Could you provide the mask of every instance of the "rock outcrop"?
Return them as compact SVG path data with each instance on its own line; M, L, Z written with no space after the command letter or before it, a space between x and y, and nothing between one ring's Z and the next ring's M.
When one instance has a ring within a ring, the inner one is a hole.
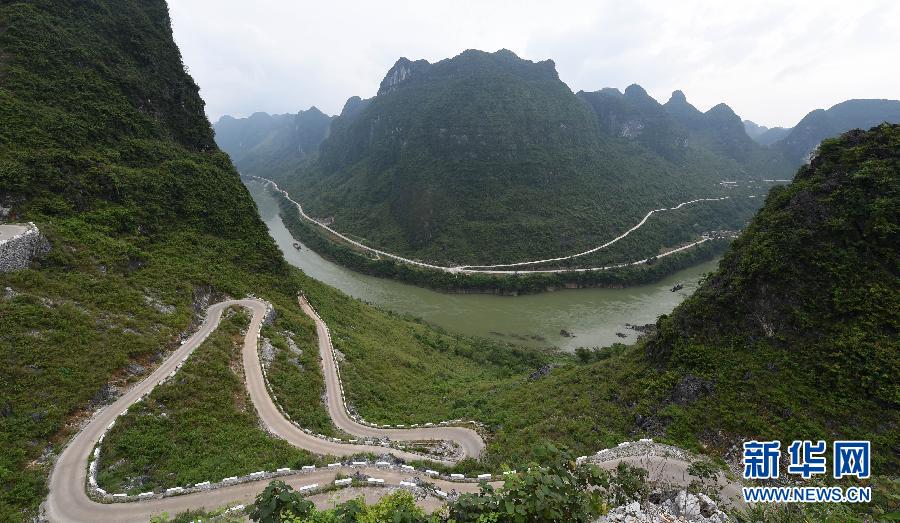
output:
M406 80L414 74L430 65L429 61L421 60L412 61L402 56L389 71L381 83L377 94L380 95L391 92L396 89L398 85Z
M723 523L733 521L726 513L719 509L715 501L701 493L696 495L683 490L667 493L655 492L651 495L651 499L643 503L636 501L614 508L605 516L600 518L597 523L654 523L658 522L687 523Z

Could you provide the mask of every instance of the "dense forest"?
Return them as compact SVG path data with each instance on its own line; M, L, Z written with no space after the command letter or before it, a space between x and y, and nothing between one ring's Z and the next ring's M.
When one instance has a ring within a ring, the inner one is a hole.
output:
M660 105L636 85L622 93L612 90L574 95L558 76L552 61L533 63L504 50L492 53L471 50L437 63L400 59L386 76L376 97L365 100L352 97L333 121L317 155L271 176L315 217L334 219L334 228L381 249L443 265L506 263L576 252L600 244L636 223L647 211L698 198L714 198L728 193L721 180L746 182L789 177L790 166L746 136L740 118L723 104L703 114L685 101ZM759 204L691 220L693 228L710 231L727 221L743 226ZM621 255L622 261L675 243L661 227ZM241 170L247 176L261 175L262 170L250 168Z

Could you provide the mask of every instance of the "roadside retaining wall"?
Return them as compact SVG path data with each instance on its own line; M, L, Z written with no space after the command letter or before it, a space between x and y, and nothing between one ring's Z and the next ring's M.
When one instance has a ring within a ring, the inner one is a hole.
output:
M28 268L33 258L48 253L50 248L49 242L43 237L34 223L27 223L25 231L5 240L0 241L0 272L10 272Z

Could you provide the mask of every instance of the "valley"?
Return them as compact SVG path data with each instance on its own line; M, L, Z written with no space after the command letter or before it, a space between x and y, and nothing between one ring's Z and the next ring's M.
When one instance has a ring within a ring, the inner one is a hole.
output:
M361 274L324 258L302 243L299 250L294 246L295 240L280 218L278 203L263 183L249 182L247 186L271 235L289 263L303 270L306 274L359 299L393 311L412 315L451 331L536 347L555 346L571 353L578 347L595 347L634 342L640 333L629 326L653 323L660 314L666 314L694 290L703 274L714 271L717 260L704 261L665 277L654 283L616 288L570 289L564 291L520 296L514 298L480 293L444 293L392 280ZM683 285L682 289L672 292L677 283ZM563 336L561 330L575 336Z
M580 43L571 25L558 34L584 48L582 58L543 40L535 27L562 24L572 13L522 26L507 7L496 24L521 31L502 50L472 50L472 34L414 36L423 28L385 15L392 2L379 3L372 15L309 16L292 3L250 9L230 2L144 0L40 0L0 2L0 521L36 523L254 521L260 523L794 523L891 521L900 518L900 123L900 102L880 99L864 59L886 63L894 46L850 47L861 66L820 56L816 64L846 68L858 98L848 100L837 75L788 97L783 89L795 82L753 52L736 50L726 33L757 49L781 14L737 32L714 16L701 34L773 88L757 92L695 40L671 48L671 70L635 59L651 49L621 54L630 65L605 60L644 40L671 47L625 20L653 18L656 9L626 15L621 24L635 40ZM747 487L805 492L866 492L864 497L769 504L747 496ZM829 44L828 31L796 29L826 55L848 47ZM285 26L294 39L316 36L315 46L277 42ZM583 17L591 33L610 34L608 21ZM744 121L722 98L757 119L775 127ZM239 47L241 52L207 52L215 42ZM792 128L785 121L820 105ZM480 2L464 14L482 21ZM817 468L827 453L834 471ZM706 11L678 6L693 18ZM580 62L587 76L571 75Z

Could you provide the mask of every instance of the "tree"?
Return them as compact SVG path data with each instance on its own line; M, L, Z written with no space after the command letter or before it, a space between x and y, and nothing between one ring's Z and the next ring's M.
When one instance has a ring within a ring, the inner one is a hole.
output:
M533 463L526 472L509 476L501 489L497 490L484 483L479 494L465 494L449 507L450 520L458 523L469 522L513 522L517 523L534 522L586 522L595 520L605 509L605 495L597 487L609 488L609 474L592 464L578 464L571 453L548 444L539 450L538 456L544 467Z
M250 519L261 523L280 523L284 521L305 517L314 511L314 505L282 481L272 481L257 497L250 515Z

